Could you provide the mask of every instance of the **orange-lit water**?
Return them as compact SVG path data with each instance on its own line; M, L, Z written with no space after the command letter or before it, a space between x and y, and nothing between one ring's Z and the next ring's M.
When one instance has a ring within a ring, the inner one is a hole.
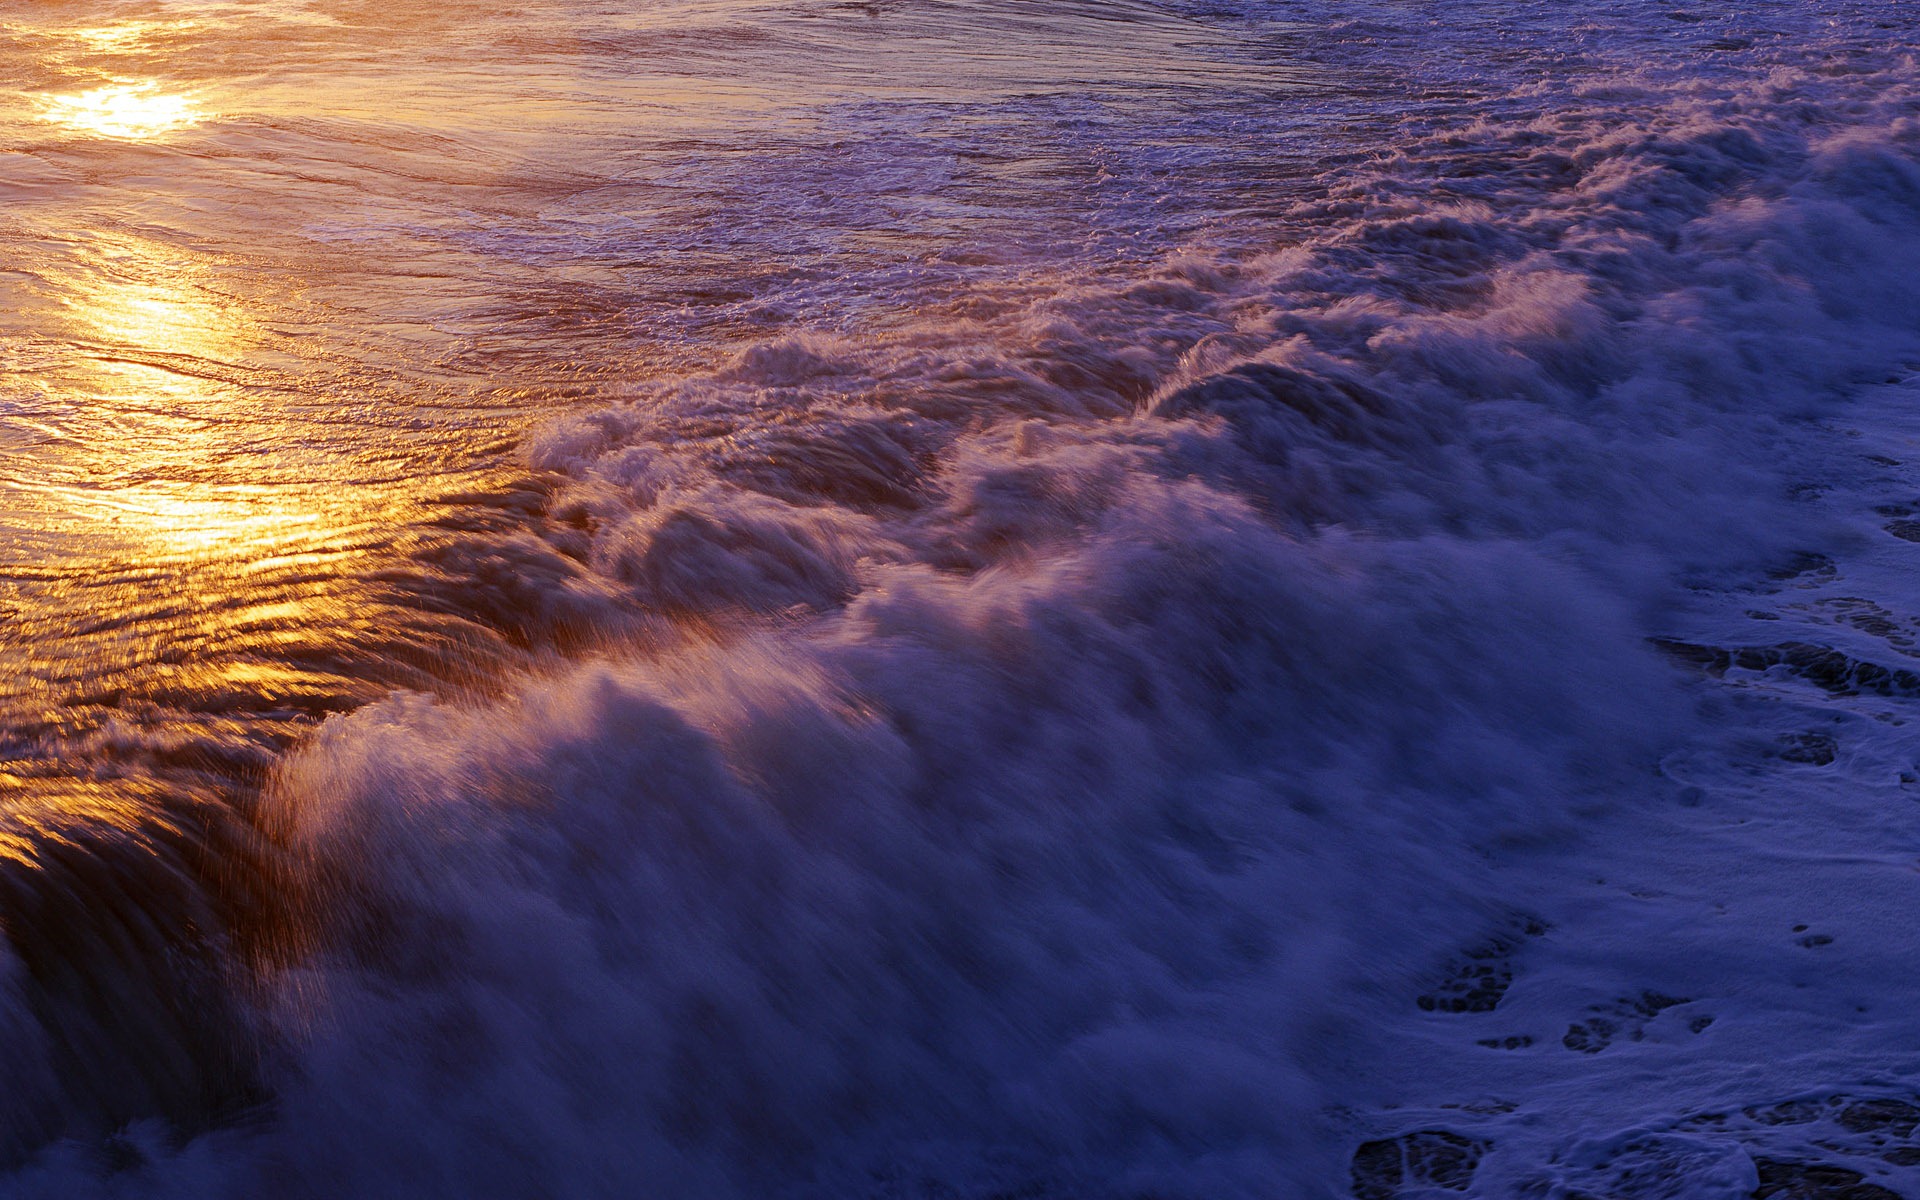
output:
M1099 217L1110 148L1058 128L1010 138L1003 109L1016 96L1100 93L1135 107L1203 84L1232 55L1248 95L1283 92L1301 77L1244 35L1144 7L947 4L916 7L681 3L597 14L561 3L501 14L491 5L338 3L17 4L0 16L0 248L0 612L0 741L18 776L87 777L132 769L86 748L98 739L282 743L311 718L386 691L464 675L463 658L498 654L505 615L470 603L449 542L508 510L458 500L511 483L514 437L555 410L616 396L631 382L715 360L791 321L889 320L979 284L960 267L978 247L999 253L1008 283L1104 236L1117 256L1140 231Z
M128 855L161 859L164 877L217 881L142 901L170 982L129 985L199 995L180 980L224 903L251 911L245 808L278 756L327 717L403 689L464 696L658 624L587 573L516 446L525 430L797 331L883 329L1153 254L1218 211L1168 164L1221 153L1200 110L1268 103L1308 81L1258 27L1213 23L1144 5L762 3L716 0L625 6L281 0L255 2L0 3L0 845L23 863L12 942L37 979L91 979L113 929ZM156 1060L108 1111L203 1111L234 1092L217 1048L196 1065ZM166 1040L113 1014L139 1001L74 983L48 1003L113 1030L103 1046ZM64 1118L39 1112L0 1140L28 1143Z

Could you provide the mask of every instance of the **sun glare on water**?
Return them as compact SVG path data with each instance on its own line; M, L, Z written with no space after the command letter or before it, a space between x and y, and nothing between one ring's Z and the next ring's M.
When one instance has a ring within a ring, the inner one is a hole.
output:
M122 84L97 88L75 95L47 97L45 118L51 122L98 136L134 140L151 138L196 123L201 116L187 96L161 93L151 84Z

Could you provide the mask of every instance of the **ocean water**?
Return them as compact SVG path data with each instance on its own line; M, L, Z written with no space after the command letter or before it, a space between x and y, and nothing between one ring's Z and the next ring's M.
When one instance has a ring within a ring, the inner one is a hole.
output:
M571 1197L1119 1200L1920 1197L1920 333L1920 11L1892 0L1347 3L1342 0L546 0L375 4L359 0L0 0L0 1197Z

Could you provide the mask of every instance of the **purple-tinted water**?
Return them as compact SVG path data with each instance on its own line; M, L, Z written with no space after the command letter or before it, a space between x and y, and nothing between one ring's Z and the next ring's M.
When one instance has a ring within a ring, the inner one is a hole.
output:
M1920 867L1912 706L1920 695L1920 449L1920 90L1912 14L1896 3L1639 4L1041 3L109 3L0 4L0 901L0 1192L11 1195L1107 1197L1728 1196L1919 1190L1910 923Z

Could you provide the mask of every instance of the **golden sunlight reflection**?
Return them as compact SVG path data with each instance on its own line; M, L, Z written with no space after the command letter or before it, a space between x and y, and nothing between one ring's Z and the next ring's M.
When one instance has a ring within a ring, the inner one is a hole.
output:
M142 278L98 277L66 303L75 332L94 344L121 348L124 352L190 356L210 360L237 353L236 335L246 323L244 316L202 291L195 273L183 272L181 277L170 279L161 273L161 264L143 265Z
M68 500L97 520L144 543L154 559L243 558L267 552L291 540L323 533L332 525L327 513L307 510L287 489L262 486L211 486L166 482L130 486Z
M133 140L152 138L197 123L202 116L187 96L160 92L154 83L113 84L72 95L45 97L45 120L96 136Z
M174 32L192 29L195 23L189 20L164 22L137 20L115 25L75 29L70 35L95 53L148 53L154 50L151 41L155 33Z
M110 450L62 491L55 504L85 521L96 544L135 550L146 561L244 558L283 551L324 537L334 518L307 487L289 486L271 462L304 478L314 465L263 452L274 440L261 434L263 413L250 393L249 355L259 339L246 308L210 285L205 271L138 237L115 241L113 265L81 278L63 305L72 342L84 349L68 382L96 419L85 440ZM282 482L234 477L242 463L264 469Z

